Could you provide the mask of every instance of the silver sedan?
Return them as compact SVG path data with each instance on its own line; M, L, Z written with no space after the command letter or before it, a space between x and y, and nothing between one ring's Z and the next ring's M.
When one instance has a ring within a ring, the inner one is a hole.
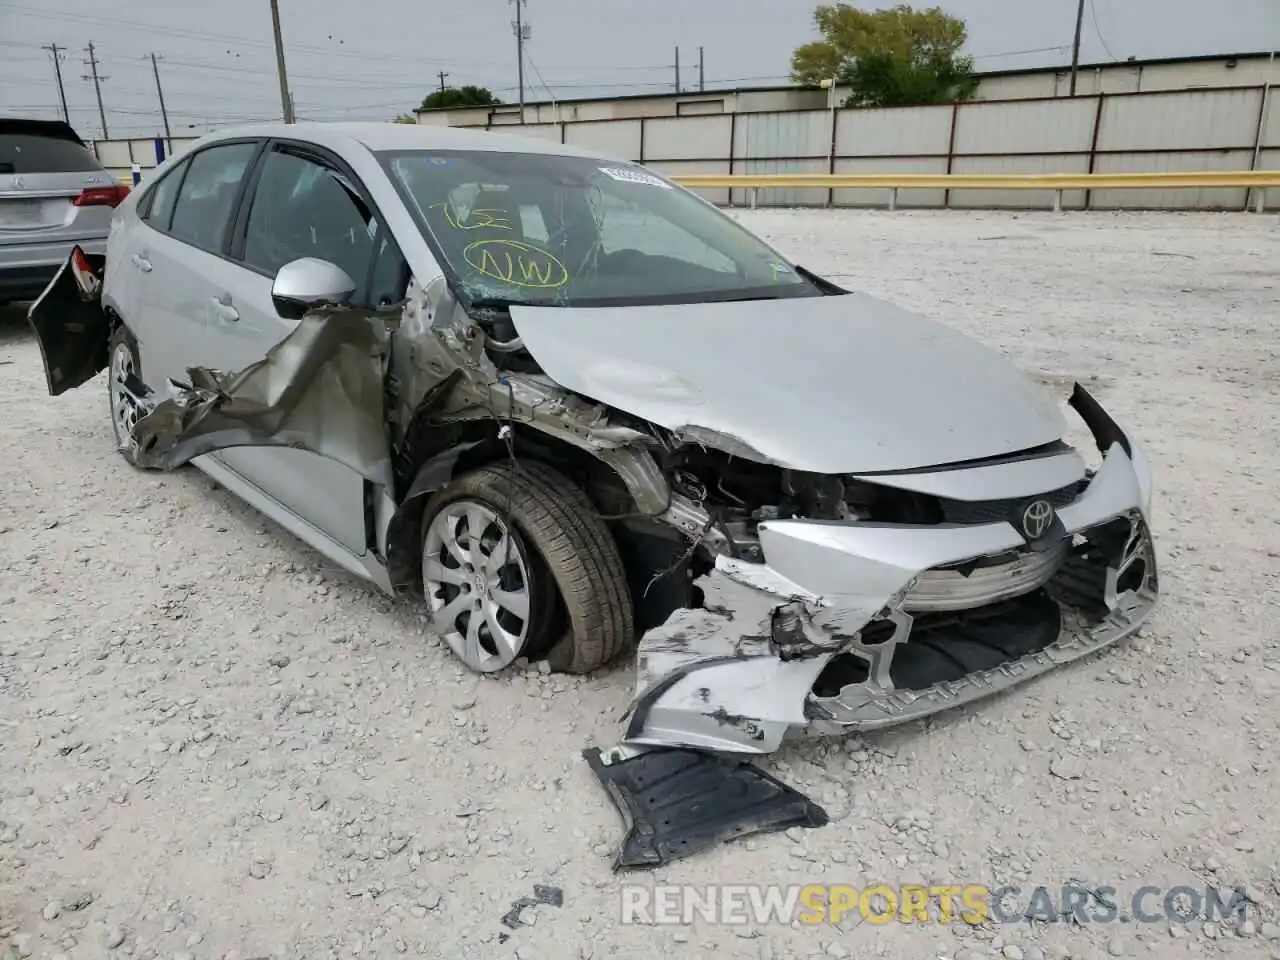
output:
M638 647L636 695L624 742L756 753L775 750L785 737L869 729L913 719L996 691L1124 638L1148 618L1157 600L1156 564L1147 524L1152 482L1141 447L1078 384L1064 405L994 352L952 330L816 276L697 196L647 168L557 143L424 126L306 124L249 126L207 137L157 171L118 210L105 262L77 250L31 312L55 396L109 368L109 403L119 450L137 467L171 469L189 461L340 565L389 592L421 595L439 636L476 672L545 657L556 670L588 672ZM1084 421L1098 450L1081 452L1065 443L1069 415Z

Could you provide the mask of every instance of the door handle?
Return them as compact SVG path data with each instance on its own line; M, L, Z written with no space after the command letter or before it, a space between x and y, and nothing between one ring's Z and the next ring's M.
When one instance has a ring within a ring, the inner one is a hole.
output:
M212 298L212 304L216 315L219 320L225 322L235 322L240 319L240 315L233 305L229 294L222 297L216 297Z
M152 269L152 263L143 255L134 253L132 261L137 268L143 272L150 272Z

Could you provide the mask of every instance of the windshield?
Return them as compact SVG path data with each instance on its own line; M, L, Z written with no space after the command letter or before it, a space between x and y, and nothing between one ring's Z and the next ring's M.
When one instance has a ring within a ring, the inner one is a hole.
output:
M578 157L486 151L387 152L380 156L398 191L434 243L462 294L474 303L594 306L760 299L819 295L819 291L779 254L703 200L634 165Z

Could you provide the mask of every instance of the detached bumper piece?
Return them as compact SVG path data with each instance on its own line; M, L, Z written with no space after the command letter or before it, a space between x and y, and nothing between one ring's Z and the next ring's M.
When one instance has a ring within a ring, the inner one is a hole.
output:
M828 813L803 795L749 763L692 750L658 749L608 763L600 750L591 747L583 754L623 817L626 833L614 865L614 870L655 867L720 844L753 834L781 831L794 826L817 828L829 823Z

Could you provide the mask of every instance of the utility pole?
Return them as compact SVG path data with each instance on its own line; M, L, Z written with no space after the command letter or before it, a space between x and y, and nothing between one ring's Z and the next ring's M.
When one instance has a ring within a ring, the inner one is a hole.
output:
M449 74L442 70L437 73L440 81L440 91L443 95L446 90L446 86L445 81Z
M172 137L161 83L158 71L157 56L154 52L149 55L153 71L164 127L166 140L171 141Z
M674 64L675 82L675 93L679 94L681 90L680 75L680 52L678 44L675 48L675 60Z
M295 122L293 103L289 90L286 67L278 0L270 0L270 4L279 84L283 119L286 124L291 124Z
M89 42L87 46L88 58L85 62L91 69L91 76L81 76L85 80L92 80L94 84L97 102L103 134L103 139L109 139L109 136L101 91L101 81L109 78L100 76L97 69L98 65L93 42Z
M1080 46L1085 0L1078 0L1077 12L1072 52L1072 57L1069 90L1069 95L1074 97L1076 93Z
M53 60L63 118L69 125L69 116L63 80L60 68L61 51L67 49L55 43L41 47L51 53Z
M698 63L698 86L699 92L705 92L704 57L704 48L699 45L698 52L699 56Z
M520 121L523 125L525 118L524 44L531 37L531 26L523 21L522 7L527 5L527 0L508 0L515 4L515 20L511 23L517 40L518 78L520 117Z

